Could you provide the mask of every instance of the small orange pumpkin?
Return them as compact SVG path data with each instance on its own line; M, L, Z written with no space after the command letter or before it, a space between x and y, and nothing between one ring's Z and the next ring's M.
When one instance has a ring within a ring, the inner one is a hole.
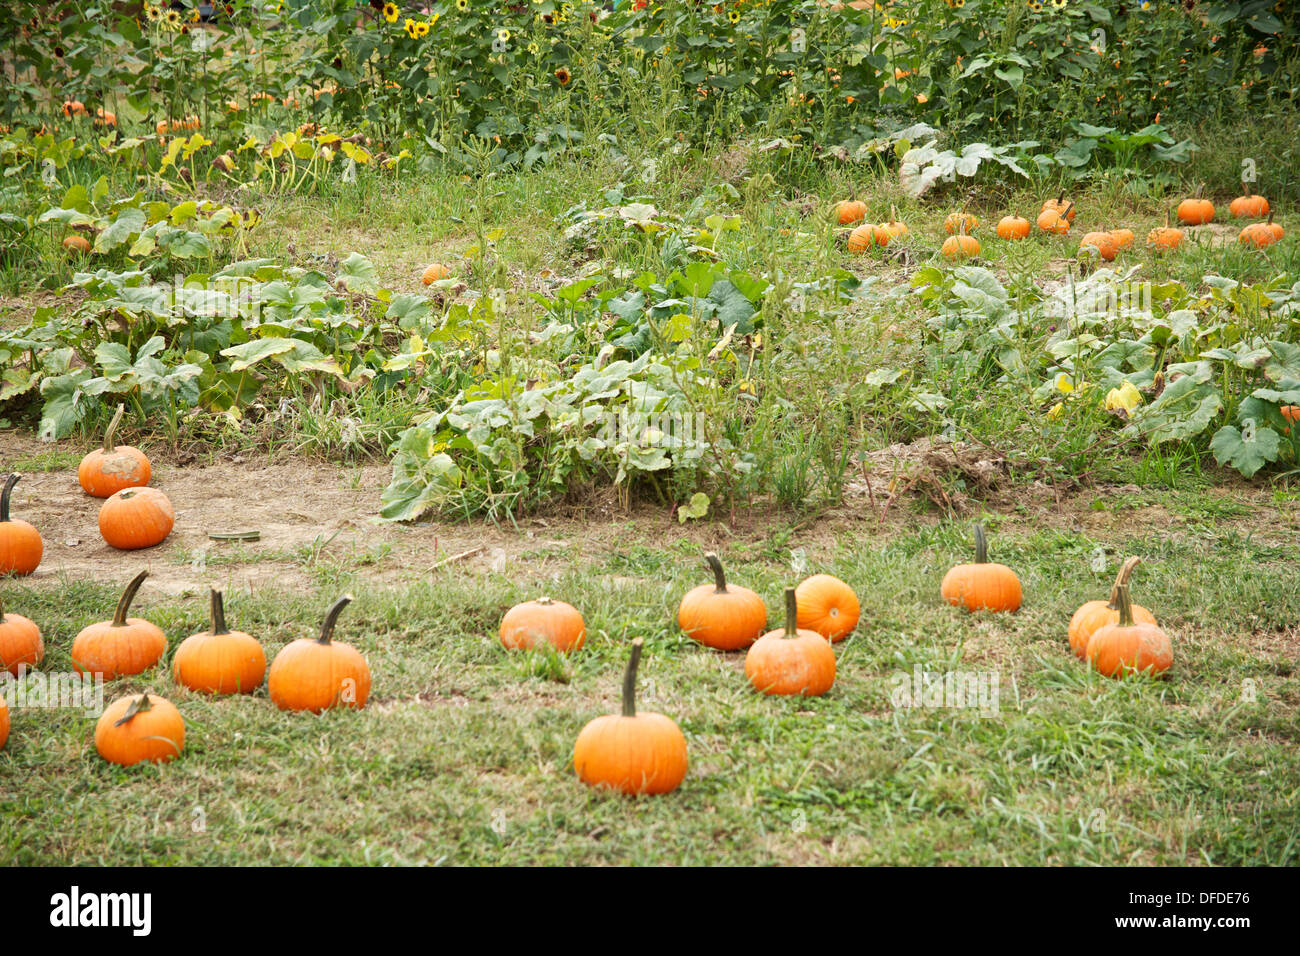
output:
M62 242L62 247L70 252L75 252L85 254L89 254L92 248L90 243L85 237L78 235L68 235Z
M177 683L191 690L218 695L252 692L262 684L266 668L265 652L259 642L247 633L228 630L225 619L222 591L210 589L210 626L208 630L190 636L178 647L173 657L173 677Z
M997 224L996 231L999 238L1010 241L1022 240L1029 237L1031 229L1031 223L1022 217L1009 215L1002 218Z
M43 542L39 533L30 523L10 517L10 505L12 490L21 477L17 472L9 475L0 491L0 575L13 573L20 576L31 574L39 566L43 553Z
M637 638L632 641L632 651L623 681L621 714L597 717L585 725L575 742L573 764L579 779L589 785L614 789L626 794L663 794L675 790L685 778L688 766L687 743L676 722L659 713L636 713L635 688L643 641Z
M1168 209L1166 209L1166 221L1164 227L1158 227L1150 231L1147 238L1147 244L1154 252L1171 251L1179 247L1183 239L1184 234L1181 230L1170 225L1170 218Z
M1176 209L1177 218L1184 224L1193 226L1206 224L1213 221L1215 214L1215 208L1212 202L1207 199L1194 197L1185 199L1179 203Z
M1131 247L1135 241L1135 236L1132 230L1127 228L1119 228L1110 230L1110 234L1115 241L1116 249L1120 251Z
M116 492L105 499L100 509L98 521L102 537L110 546L123 550L136 550L154 546L165 540L174 526L174 512L168 497L158 489L150 487L130 487Z
M897 218L896 206L891 205L890 209L891 217L889 221L875 226L873 230L873 235L876 243L882 247L887 246L890 242L907 236L909 232L908 226Z
M850 253L860 254L871 248L875 241L875 228L869 224L863 224L852 230L847 238L847 248Z
M141 572L128 584L121 597L111 620L90 625L79 632L74 640L70 654L74 668L78 673L102 674L105 680L142 673L155 665L165 652L167 641L162 630L143 618L128 618L129 607L148 574L147 570Z
M1285 420L1294 424L1300 420L1300 405L1289 405L1280 407L1280 413ZM1283 429L1284 434L1290 434L1290 426Z
M532 649L540 642L550 643L557 651L567 652L581 648L585 641L585 623L580 612L570 604L545 597L521 603L509 609L501 622L499 633L500 642L508 649Z
M979 224L978 218L972 214L964 212L955 212L946 216L944 224L945 232L950 235L960 235L972 233Z
M866 203L860 200L843 200L836 204L835 211L839 225L847 225L861 221L865 218L867 210Z
M1248 183L1243 181L1243 195L1232 200L1229 206L1230 215L1236 218L1262 218L1270 214L1270 206L1266 198L1252 193Z
M752 645L746 655L745 673L754 689L768 695L790 695L819 696L827 692L833 685L836 673L836 658L831 645L819 632L798 628L798 600L795 588L787 588L785 592L786 608L785 627L767 633Z
M860 616L860 603L852 588L836 577L826 574L817 574L806 579L796 587L797 613L797 628L815 631L831 642L839 642L849 635L856 626Z
M368 699L371 683L370 670L362 654L349 644L332 641L333 632L339 615L352 599L349 594L336 601L327 612L318 639L300 638L283 647L272 662L267 679L268 693L273 703L282 710L321 712L339 706L361 709Z
M452 277L451 271L446 265L439 263L435 263L428 266L424 271L421 277L422 284L426 286L431 285L433 282Z
M1090 248L1095 250L1101 259L1107 261L1113 261L1118 253L1118 246L1112 232L1094 231L1086 234L1081 238L1080 247L1081 253Z
M1139 557L1129 557L1124 562L1115 581L1108 601L1096 600L1086 602L1078 608L1072 617L1068 627L1069 646L1078 658L1085 659L1087 645L1093 634L1102 627L1119 622L1119 589L1127 585L1132 572L1140 561ZM1150 611L1139 605L1132 605L1131 610L1135 621L1156 625L1156 619Z
M1250 245L1260 249L1264 249L1278 241L1282 236L1282 229L1273 223L1273 214L1269 213L1267 221L1248 225L1241 230L1238 241L1243 244Z
M1037 225L1040 230L1051 234L1062 235L1069 232L1072 218L1069 214L1073 209L1073 203L1062 212L1054 208L1042 210L1037 218Z
M940 250L943 257L950 260L959 260L977 257L981 248L978 240L965 234L948 237L943 243Z
M1049 199L1044 201L1040 208L1043 213L1048 211L1060 213L1072 224L1077 214L1074 202L1065 198L1064 190L1054 199Z
M129 445L114 445L113 437L124 413L124 405L119 405L105 433L102 447L88 453L82 460L78 469L78 480L84 491L93 497L106 498L125 488L148 485L151 475L151 464L147 456L139 449Z
M1086 647L1086 657L1092 667L1105 676L1120 677L1130 673L1143 673L1156 677L1167 671L1172 664L1172 647L1167 635L1153 623L1135 622L1127 584L1119 587L1119 619L1117 623L1105 625L1093 634Z
M705 561L714 574L714 585L701 585L689 591L683 598L679 606L678 625L688 636L706 646L722 650L733 650L749 646L764 632L767 618L766 608L761 597L750 589L734 585L728 586L722 564L714 552L705 553Z
M80 115L87 115L87 111L83 103L77 100L70 100L62 102L62 114L67 117L72 117Z
M21 668L33 669L39 667L44 657L44 649L43 640L38 626L31 620L21 615L5 612L2 597L0 597L0 672L6 671L17 676Z
M106 708L97 723L94 736L97 751L106 761L124 766L130 766L143 761L161 763L176 759L183 750L185 738L184 720L175 706L165 698L146 693L119 698Z
M986 536L983 526L977 524L975 528L976 562L954 566L948 571L941 583L941 595L949 604L966 607L968 611L985 610L1015 612L1022 604L1022 589L1018 577L1008 566L988 561Z

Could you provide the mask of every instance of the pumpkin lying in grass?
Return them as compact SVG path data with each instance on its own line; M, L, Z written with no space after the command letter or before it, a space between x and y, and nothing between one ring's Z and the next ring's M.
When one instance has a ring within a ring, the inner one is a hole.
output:
M877 246L886 247L891 242L901 239L908 235L909 229L897 216L896 208L891 205L890 209L891 219L887 222L881 223L873 227L873 236Z
M855 593L846 583L831 575L817 574L806 579L796 587L797 615L797 629L813 630L831 642L838 642L848 636L857 625L860 615L860 603Z
M151 464L147 456L137 448L127 445L114 445L113 437L124 413L124 406L119 404L105 434L102 446L83 457L78 469L78 480L84 491L93 497L106 498L125 488L147 486L151 476Z
M1273 214L1269 213L1268 218L1266 222L1250 224L1242 229L1238 237L1240 243L1253 246L1260 249L1264 249L1281 239L1284 234L1281 226L1273 222Z
M847 239L847 248L850 253L861 254L873 246L875 242L875 228L869 224L863 224L852 230Z
M38 626L31 620L21 615L5 612L2 595L0 595L0 670L17 675L21 667L32 669L39 667L44 657L43 640Z
M960 260L977 257L980 253L981 248L978 240L971 236L963 234L949 237L943 243L940 250L943 257L950 260Z
M862 221L866 217L867 208L866 203L860 200L843 200L836 204L835 211L838 225L848 225Z
M1065 217L1068 223L1072 224L1077 214L1074 202L1067 199L1063 191L1056 198L1045 200L1040 207L1040 212L1055 212Z
M941 595L949 604L965 607L969 610L1016 611L1022 603L1022 589L1017 575L1005 565L988 561L986 536L983 526L976 524L975 529L975 563L959 564L948 571L941 583Z
M8 574L25 575L31 574L39 566L43 553L43 541L38 531L29 522L11 518L10 509L12 490L21 477L17 472L8 476L0 492L0 575Z
M145 761L163 763L179 757L184 747L185 735L184 720L175 706L163 697L146 693L119 698L108 706L98 720L94 736L96 748L101 757L111 763L128 766Z
M452 272L447 266L440 263L435 263L428 266L422 274L421 279L423 285L428 286L434 282L452 277Z
M628 794L664 794L676 789L684 778L688 767L687 742L674 721L659 713L637 713L635 702L636 679L644 641L638 638L632 641L632 650L623 681L621 714L600 716L585 725L575 742L573 762L578 778L588 785L610 788Z
M1118 622L1120 617L1119 591L1121 587L1127 586L1132 572L1140 561L1138 557L1129 557L1124 562L1115 581L1108 601L1096 600L1086 602L1078 608L1072 617L1068 629L1069 646L1077 657L1085 659L1088 641L1101 627ZM1156 620L1153 614L1145 608L1135 604L1130 607L1135 621L1156 625Z
M1243 195L1233 199L1230 203L1229 208L1230 215L1236 218L1262 218L1270 214L1270 206L1268 200L1264 197L1256 194L1252 194L1249 183L1242 181Z
M1121 227L1116 229L1110 230L1110 235L1114 240L1117 251L1121 251L1129 248L1135 243L1135 235L1131 229Z
M836 673L836 659L830 643L819 632L798 628L798 601L795 588L787 588L785 592L786 612L785 627L767 633L751 646L746 656L745 673L755 690L768 695L786 695L821 696L833 686Z
M1010 241L1024 240L1030 236L1031 226L1028 220L1021 217L1008 215L1004 217L997 223L996 232L999 238Z
M165 651L167 642L162 630L143 618L128 618L130 606L143 582L148 576L148 571L142 571L128 584L121 597L111 620L90 625L79 632L74 640L70 654L74 668L78 673L103 674L105 680L142 673L155 665Z
M734 650L749 646L762 635L766 626L767 612L762 598L751 589L728 584L722 564L716 553L708 552L704 557L714 576L714 585L701 585L689 591L683 598L679 606L678 625L688 636L706 646L721 650Z
M961 212L955 212L946 216L944 224L945 232L950 235L969 235L979 226L979 219L972 214Z
M280 709L320 713L324 710L340 706L360 708L365 705L370 691L371 675L364 657L351 645L331 640L340 612L353 600L349 594L336 600L327 613L318 638L303 638L294 641L282 648L271 665L267 681L269 697Z
M89 254L92 248L90 243L85 237L78 235L69 235L62 242L62 247L69 252L74 252L84 254Z
M1178 204L1176 211L1177 218L1184 224L1193 226L1206 224L1212 222L1215 216L1215 207L1210 200L1197 197L1185 199Z
M191 690L220 695L252 692L262 684L266 667L265 654L259 642L248 634L229 630L226 625L222 591L210 589L210 625L208 630L189 636L177 649L173 657L173 677L177 683Z
M1153 623L1135 621L1127 584L1118 587L1119 619L1116 623L1103 626L1092 635L1087 644L1086 657L1092 667L1105 676L1120 677L1130 673L1142 673L1157 677L1169 669L1173 658L1171 644L1166 634Z
M1042 210L1037 218L1037 225L1040 230L1049 234L1062 235L1069 233L1072 220L1070 214L1073 210L1073 203L1063 212L1054 208Z
M1095 250L1100 259L1107 261L1114 261L1119 251L1117 243L1112 233L1104 231L1095 231L1085 234L1082 238L1080 244L1080 253L1090 249Z
M1171 251L1179 247L1184 237L1183 230L1170 226L1170 218L1167 208L1165 226L1153 229L1148 233L1147 244L1154 252Z
M149 487L129 487L116 492L105 499L100 509L98 522L102 537L110 546L123 550L136 550L156 546L167 538L174 526L174 512L170 501L162 491Z
M502 619L499 632L500 643L508 649L532 649L539 643L548 643L560 652L567 652L581 648L585 642L585 623L580 612L570 604L546 596L513 606Z

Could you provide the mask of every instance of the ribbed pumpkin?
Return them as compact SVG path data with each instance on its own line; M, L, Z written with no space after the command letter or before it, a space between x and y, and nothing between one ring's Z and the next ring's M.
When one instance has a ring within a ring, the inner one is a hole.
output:
M965 234L948 237L941 246L941 255L945 258L951 260L961 260L978 256L981 248L978 240Z
M997 237L1010 241L1022 240L1029 237L1031 229L1030 221L1021 217L1008 215L999 220L996 229Z
M208 630L189 636L177 649L173 657L173 677L177 683L191 690L220 695L252 692L262 684L266 668L265 652L259 642L249 634L228 629L225 618L222 591L210 589L210 626Z
M271 665L267 681L270 699L281 709L319 713L327 709L341 706L360 708L364 706L370 691L371 675L364 657L351 645L332 641L333 633L339 615L352 599L349 594L336 601L327 612L318 639L304 638L294 641L282 648Z
M970 234L979 226L979 219L972 214L964 212L953 212L946 217L944 223L945 232L950 235Z
M1273 214L1269 213L1267 222L1249 224L1242 229L1239 235L1239 243L1250 245L1261 249L1266 248L1282 238L1282 227L1273 223Z
M184 720L175 706L163 697L146 693L119 698L108 706L98 720L94 736L96 748L101 757L111 763L127 766L146 761L162 763L175 759L183 750L185 738Z
M1008 566L988 561L986 535L982 525L975 525L975 562L956 566L949 570L941 583L941 595L949 604L965 607L969 610L1015 611L1021 606L1022 590L1018 577Z
M1077 213L1074 202L1066 199L1064 192L1060 192L1056 198L1045 200L1040 207L1041 212L1056 212L1065 217L1069 223L1073 223Z
M600 716L585 725L575 742L573 762L578 777L587 785L611 788L627 794L664 794L676 789L684 779L688 766L687 743L675 721L659 713L637 713L635 703L635 687L643 640L638 638L632 641L632 650L623 681L621 714Z
M1127 228L1122 227L1116 229L1110 230L1110 234L1115 241L1116 249L1120 251L1131 247L1135 241L1135 236L1132 230Z
M437 281L450 278L452 274L450 269L446 266L440 263L435 263L428 266L424 271L421 277L422 284L427 286Z
M166 539L174 525L174 512L168 497L157 489L149 487L132 487L116 492L105 499L100 509L98 521L102 537L110 546L123 550L136 550L156 546Z
M570 604L545 597L521 603L509 609L500 624L499 639L503 646L509 649L532 649L539 643L548 643L561 653L580 649L585 641L585 623L580 612Z
M1037 225L1040 230L1051 234L1062 235L1069 232L1072 219L1073 203L1063 212L1054 208L1042 210L1037 218Z
M762 598L752 590L727 583L723 567L716 553L708 552L704 557L714 576L714 585L701 585L689 591L679 604L678 625L688 636L706 646L721 650L734 650L749 646L762 635L766 626L767 612Z
M866 203L860 200L843 200L836 204L835 213L839 225L849 225L861 221L865 218L867 210Z
M1094 248L1101 259L1107 261L1113 261L1116 257L1119 250L1113 234L1103 231L1096 231L1085 234L1082 238L1080 244L1080 252Z
M806 579L796 587L797 613L797 628L815 631L832 642L838 642L848 636L857 625L860 615L860 602L852 588L840 579L828 574L817 574Z
M43 640L38 626L31 620L21 615L6 612L0 594L0 670L18 675L20 667L31 669L39 667L44 657Z
M1086 602L1076 610L1070 621L1068 629L1069 646L1077 657L1084 660L1088 642L1094 633L1102 627L1120 621L1119 589L1128 585L1133 569L1141 562L1138 557L1129 557L1124 562L1117 576L1108 601L1096 600ZM1131 605L1131 612L1136 621L1156 625L1156 619L1150 611L1139 605Z
M852 230L847 238L847 248L850 253L860 254L872 247L875 242L875 228L869 224L863 224Z
M836 658L830 643L816 631L800 629L798 625L798 601L795 588L787 588L785 592L786 614L785 627L767 633L751 646L746 656L745 673L754 689L768 695L791 695L818 696L827 692L833 685L836 673Z
M1233 199L1229 206L1230 215L1237 218L1262 218L1270 214L1270 205L1265 197L1252 193L1249 184L1243 181L1243 195Z
M1172 647L1167 635L1154 624L1134 621L1128 586L1122 584L1119 589L1119 619L1117 623L1105 625L1093 634L1086 647L1086 658L1094 669L1107 676L1120 677L1130 673L1144 673L1157 677L1169 669L1173 660Z
M10 517L10 506L12 489L22 476L16 473L8 476L0 492L0 575L8 574L27 575L36 570L43 554L43 542L39 533L30 523Z
M114 445L113 437L124 413L124 405L119 405L105 433L102 447L91 452L84 456L78 468L78 480L85 493L98 498L106 498L123 489L148 485L151 475L151 465L147 456L139 449L128 445Z
M1193 226L1206 224L1213 221L1215 214L1215 207L1210 200L1202 198L1188 198L1180 202L1176 209L1177 218L1184 224Z
M1148 233L1147 244L1154 252L1169 251L1178 248L1184 237L1182 230L1171 226L1168 208L1166 209L1165 226L1153 229Z
M148 571L141 571L127 586L118 603L112 620L91 625L83 629L75 638L70 653L74 667L78 673L103 674L105 680L142 673L155 665L166 649L166 638L162 630L143 618L128 618L130 606L143 582L148 576Z

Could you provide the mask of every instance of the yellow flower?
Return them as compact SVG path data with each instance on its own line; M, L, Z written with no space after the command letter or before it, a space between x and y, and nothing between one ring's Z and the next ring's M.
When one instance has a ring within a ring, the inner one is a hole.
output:
M406 18L404 22L404 29L410 38L415 39L417 35L416 28L416 22L411 18Z
M1059 418L1064 409L1064 405L1062 403L1058 403L1049 410L1047 414L1049 418L1054 419Z
M1066 373L1059 373L1054 382L1056 390L1064 394L1069 394L1075 390L1075 385L1071 377Z
M496 35L498 40L503 43L507 42L511 39L511 35L508 29L499 29Z
M199 23L201 14L198 8L193 8L189 14L189 21L192 23Z
M167 25L174 28L179 25L181 18L179 12L173 9L166 10L164 17Z
M1131 415L1134 410L1143 400L1139 390L1130 382L1125 382L1122 386L1116 389L1112 389L1107 393L1104 404L1107 411L1116 411L1120 409Z
M441 16L441 13L434 13L428 22L428 25L431 29L437 23Z
M395 23L399 14L399 9L395 3L389 2L383 6L383 15L386 21L390 24Z
M162 16L161 10L157 7L152 5L146 5L145 10L146 19L150 22L157 22Z
M929 98L927 94L922 93L916 95L916 99L919 104L924 104L928 102Z
M739 11L733 9L727 13L727 18L733 25L739 22L741 18Z
M429 33L430 25L428 22L418 22L415 26L415 34L416 38L423 38Z
M464 12L469 9L469 0L456 0L456 6L459 11Z
M527 47L527 50L530 54L535 55L539 54L540 50L539 45L535 42L530 42Z

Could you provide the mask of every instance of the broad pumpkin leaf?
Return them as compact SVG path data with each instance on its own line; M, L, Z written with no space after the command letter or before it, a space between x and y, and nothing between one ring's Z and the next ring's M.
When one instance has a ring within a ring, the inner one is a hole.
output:
M94 252L107 253L125 243L133 236L142 232L146 224L145 212L137 208L128 208L122 210L111 224L97 236L94 245Z
M1239 429L1231 425L1225 425L1218 430L1211 440L1210 447L1220 465L1230 465L1235 468L1246 478L1250 478L1266 464L1278 459L1280 436L1271 427L1263 427Z

